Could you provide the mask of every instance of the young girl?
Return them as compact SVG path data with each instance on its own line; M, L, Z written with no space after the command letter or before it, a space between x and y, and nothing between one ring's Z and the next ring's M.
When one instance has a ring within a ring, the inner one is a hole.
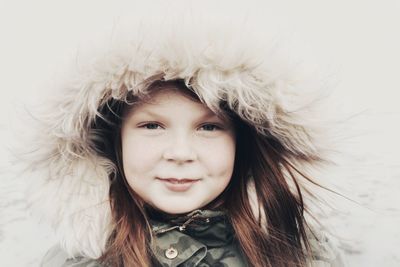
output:
M315 164L323 160L315 129L308 122L312 101L302 102L304 85L298 75L297 69L271 51L254 35L247 35L236 28L213 24L208 28L200 22L201 30L191 25L187 31L176 25L169 32L164 25L159 25L152 35L148 29L140 31L146 33L99 55L82 73L77 82L68 84L58 92L59 98L51 103L51 111L41 118L42 130L36 141L39 146L33 153L30 176L38 174L30 193L31 206L50 220L57 232L61 243L49 251L42 262L43 266L305 266L342 266L342 260L325 237L308 226L305 217L305 206L303 200L303 184L310 180L302 171L303 166Z

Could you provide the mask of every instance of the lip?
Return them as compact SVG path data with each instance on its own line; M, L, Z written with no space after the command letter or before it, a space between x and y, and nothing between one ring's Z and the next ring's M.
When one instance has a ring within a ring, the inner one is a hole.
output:
M199 179L194 179L184 178L180 179L176 178L157 178L157 180L161 181L170 191L179 192L184 192L190 189L193 185L199 181L201 180Z

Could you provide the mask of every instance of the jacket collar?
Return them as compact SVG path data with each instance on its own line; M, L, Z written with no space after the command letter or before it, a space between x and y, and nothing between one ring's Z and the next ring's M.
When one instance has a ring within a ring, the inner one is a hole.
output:
M157 212L151 212L149 215L155 242L153 248L154 255L163 266L180 266L184 261L189 266L194 266L201 261L206 259L207 263L210 259L206 257L210 251L217 251L220 253L227 253L226 258L235 257L236 254L232 252L232 244L234 236L232 227L224 211L202 210L196 210L184 215L172 216ZM173 253L172 257L167 255Z
M233 229L224 211L204 210L195 210L185 215L173 216L157 212L151 212L150 217L150 221L154 235L159 239L164 233L172 232L178 235L181 233L190 236L195 239L208 246L220 246L231 242L233 235Z

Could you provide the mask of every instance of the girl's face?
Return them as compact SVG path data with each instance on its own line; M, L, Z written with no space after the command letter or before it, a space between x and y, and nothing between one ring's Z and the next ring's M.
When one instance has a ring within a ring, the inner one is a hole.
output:
M235 153L235 138L232 124L218 117L203 104L192 100L178 91L165 88L153 94L150 102L141 103L134 106L124 119L121 132L123 165L124 174L130 186L145 202L162 211L172 214L186 213L204 206L211 202L224 191L230 180L233 172Z

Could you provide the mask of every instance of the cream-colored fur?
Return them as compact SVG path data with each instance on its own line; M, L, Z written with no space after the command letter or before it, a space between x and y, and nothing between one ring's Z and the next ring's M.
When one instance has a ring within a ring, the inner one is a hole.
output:
M320 143L318 126L314 121L313 104L317 97L311 93L316 89L311 77L276 44L276 40L265 37L264 27L233 18L183 17L179 19L169 19L165 16L155 20L153 16L140 24L127 24L121 34L113 38L111 44L107 43L106 49L96 51L95 56L80 66L77 74L61 88L54 88L55 100L50 103L46 114L40 117L40 130L35 140L36 149L31 154L27 175L32 182L29 193L30 206L53 225L60 239L61 244L69 255L81 255L92 258L98 258L102 253L112 228L108 198L109 185L108 176L114 169L113 164L93 152L89 145L88 128L95 117L98 107L112 97L123 99L129 90L136 94L143 93L152 81L160 79L184 79L187 85L193 88L203 102L214 111L218 112L220 100L225 100L234 111L257 128L259 132L267 136L272 136L281 142L295 160L303 157L319 159L322 147Z

